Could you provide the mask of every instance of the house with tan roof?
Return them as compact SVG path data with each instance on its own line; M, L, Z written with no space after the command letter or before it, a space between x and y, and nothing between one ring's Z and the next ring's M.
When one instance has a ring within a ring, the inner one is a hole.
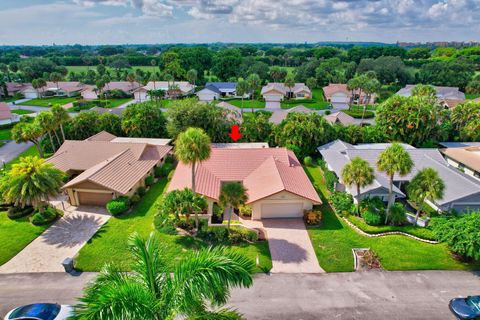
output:
M196 182L196 191L206 197L208 202L208 213L212 214L214 205L218 205L222 183L229 182L241 182L247 190L248 199L247 204L252 207L252 219L285 218L302 217L304 210L310 210L313 205L320 204L321 200L293 152L284 148L269 148L262 145L245 148L239 147L237 143L231 149L227 144L217 148L213 144L210 158L197 165L195 174ZM168 192L180 189L191 188L191 180L192 174L190 166L179 162L168 188Z
M269 119L270 122L275 124L279 124L284 120L287 118L288 114L293 113L304 113L306 114L317 113L316 111L308 108L302 105L300 105L287 109L281 109L273 111L271 116Z
M280 108L280 104L285 98L302 99L309 99L312 97L312 93L310 89L303 83L296 83L293 87L289 88L282 83L277 83L269 83L261 88L261 94L265 100L266 106L268 108Z
M63 81L55 82L47 81L45 86L38 90L38 95L47 96L73 97L79 95L85 89L85 85L83 83L76 81Z
M376 99L376 95L372 94L369 100L367 95L363 91L357 90L348 90L347 84L330 84L323 89L325 100L331 103L333 108L340 110L349 108L349 105L353 103L362 105L367 104L374 104Z
M441 145L445 147L440 149L441 152L444 156L447 162L452 166L467 174L480 180L480 142L442 142Z
M433 86L436 92L436 96L441 104L446 108L453 108L460 103L465 102L465 94L457 87ZM416 85L406 85L405 87L399 90L396 94L404 97L408 97L412 95L412 92Z
M135 90L134 91L134 96L137 101L143 101L150 100L150 97L148 93L151 90L161 90L165 92L165 97L167 98L186 95L193 94L195 86L186 81L176 81L172 82L166 81L149 81L146 85Z
M25 83L7 82L6 85L8 96L22 95L23 96L30 99L39 97L37 92L33 87L31 83ZM4 93L3 90L0 90L0 97L3 97Z
M72 140L66 140L53 156L47 159L46 163L52 163L54 167L67 173L71 179L62 188L67 195L71 204L75 206L82 205L97 205L102 206L112 199L121 196L132 196L139 187L145 186L144 182L146 177L153 174L154 168L163 164L172 147L168 144L170 139L123 138L117 137L104 131L82 141Z
M14 123L12 122L17 121L17 117L11 112L10 108L6 103L2 102L0 102L0 125Z
M142 86L138 82L120 81L112 81L107 83L106 83L104 89L103 87L103 92L116 90L124 92L127 95L133 96L133 92ZM97 87L89 85L91 86L85 86L81 93L82 98L86 100L91 100L98 99L100 93Z

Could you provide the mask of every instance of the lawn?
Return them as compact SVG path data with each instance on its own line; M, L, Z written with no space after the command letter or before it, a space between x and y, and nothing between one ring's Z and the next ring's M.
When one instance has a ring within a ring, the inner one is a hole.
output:
M77 100L77 98L73 97L52 97L50 98L34 99L23 102L18 104L19 105L32 106L45 107L49 107L55 105L64 105L73 102Z
M428 244L403 236L388 236L376 238L372 238L360 235L334 214L325 197L328 191L325 186L323 175L319 167L306 167L307 173L324 202L319 208L322 212L323 218L320 226L307 228L321 267L328 272L338 272L353 271L353 263L352 248L371 248L379 256L382 266L388 270L467 270L480 268L478 264L473 265L457 261L452 255L445 244Z
M99 271L105 263L111 263L124 270L130 270L131 259L128 249L127 240L129 235L137 231L141 236L146 236L155 229L153 224L154 216L157 211L156 204L159 200L160 195L166 190L167 182L163 179L157 183L149 190L144 198L133 212L125 216L117 218L111 218L80 251L78 255L75 259L75 266L78 270L87 271ZM156 232L164 248L163 255L169 263L171 268L178 260L183 258L189 251L205 247L205 243L198 239L188 236L168 235ZM262 241L252 245L246 244L232 246L233 250L238 250L254 260L259 256L260 266L255 272L263 272L271 268L271 260L267 241Z
M285 100L281 102L281 108L288 109L300 105L302 105L308 108L318 110L322 110L327 109L330 103L324 100L323 91L320 87L316 89L312 89L312 99L299 99Z
M228 103L240 108L242 107L242 99L233 99L229 100L224 100ZM265 108L265 103L266 102L255 99L253 101L254 108ZM252 107L252 100L250 99L244 99L243 106L244 109L251 109Z
M116 99L100 100L97 101L103 101L101 102L107 101L108 103L108 108L114 108L124 104L134 99L130 98L123 98L121 99ZM86 105L82 110L86 110L98 106L98 104L92 103L92 104L87 107ZM69 113L70 112L78 112L78 108L77 110L75 107L72 107L68 108Z
M465 94L465 98L469 100L471 99L475 99L480 97L480 94Z
M18 100L18 97L7 97L9 98L0 99L0 102L7 102L5 103L12 102Z
M0 141L3 140L11 140L11 128L7 128L3 129L0 129Z
M34 111L21 109L14 109L16 110L11 110L11 112L15 114L22 115L34 113Z

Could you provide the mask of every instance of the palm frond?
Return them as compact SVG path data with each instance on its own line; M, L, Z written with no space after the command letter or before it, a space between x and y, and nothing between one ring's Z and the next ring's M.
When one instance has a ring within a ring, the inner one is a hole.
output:
M226 308L214 311L205 311L201 313L187 317L186 320L240 320L245 319L238 311Z

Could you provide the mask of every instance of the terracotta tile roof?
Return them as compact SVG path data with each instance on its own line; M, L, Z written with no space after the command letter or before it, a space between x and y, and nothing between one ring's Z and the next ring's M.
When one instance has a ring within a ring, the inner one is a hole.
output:
M323 87L323 90L326 98L329 97L335 93L340 92L342 92L348 95L350 95L350 91L347 88L347 84L330 84L327 86Z
M6 83L7 89L7 91L11 94L21 91L27 88L32 87L31 83L22 83L8 82Z
M269 83L263 87L262 86L261 93L263 95L271 91L276 91L285 95L291 90L294 93L298 93L303 91L307 92L311 95L311 90L303 83L295 83L294 87L290 88L286 87L285 84L281 83L271 82L273 83Z
M9 107L6 103L2 102L0 102L0 120L12 119L13 116L11 111Z
M196 186L197 192L215 200L219 199L221 183L228 181L242 181L247 190L249 199L248 203L254 202L282 191L287 191L317 203L321 203L320 199L299 162L292 152L284 148L256 148L252 149L212 148L211 158L197 165L196 176ZM167 191L191 187L191 166L179 163Z
M312 113L316 113L316 111L308 108L302 105L297 106L289 109L285 109L275 110L272 114L269 120L271 122L276 124L280 124L283 120L287 118L288 114L292 112L296 112L309 114Z
M116 138L116 136L105 131L102 131L84 140L87 141L111 141Z
M58 88L64 91L69 92L82 91L85 87L85 85L80 82L74 81L62 81L58 82ZM43 90L56 89L57 87L57 83L49 81L46 81L46 86L39 90Z
M480 147L476 146L468 146L470 147L456 148L448 148L440 149L441 152L450 158L476 171L480 172Z

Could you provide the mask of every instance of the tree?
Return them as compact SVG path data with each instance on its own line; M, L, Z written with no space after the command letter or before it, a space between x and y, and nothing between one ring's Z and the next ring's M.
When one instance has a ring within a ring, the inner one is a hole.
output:
M247 118L245 118L242 124L243 139L250 142L272 142L273 126L271 122L269 121L270 115L262 112L263 111L259 111L252 114Z
M405 65L401 58L397 56L381 56L375 59L362 59L359 64L357 68L357 73L365 73L369 71L374 71L378 80L383 84L397 83L401 85L407 84L411 77L407 70Z
M49 77L50 81L54 82L56 85L58 91L59 89L59 87L58 82L62 80L62 76L61 74L57 72L52 72L54 73L51 73Z
M130 72L130 73L127 74L127 78L126 78L127 80L130 84L132 89L134 88L134 84L133 83L135 82L136 78L135 73Z
M165 123L166 121L164 115L161 110L159 105L152 101L149 101L140 103L128 105L123 112L122 117L122 129L127 136L134 137L157 138L164 137L165 131Z
M66 135L69 139L76 140L83 140L88 138L99 132L99 116L97 112L91 111L82 112L77 115L71 119L65 127Z
M65 140L64 125L70 118L69 114L68 113L64 108L59 105L55 105L49 110L53 113L54 119L56 123L60 128L63 140L64 142Z
M98 120L99 131L105 131L117 136L122 136L123 134L122 128L121 119L117 114L111 113L106 113L99 115Z
M407 54L408 58L413 59L429 59L430 57L430 49L428 48L424 48L421 47L417 48L413 48L409 50L408 50Z
M409 198L415 202L417 209L415 219L413 225L416 225L418 219L421 211L422 207L426 200L433 201L438 200L443 198L444 191L446 186L436 170L432 168L426 168L419 171L413 178L410 182L407 187L407 193Z
M250 74L247 79L248 84L251 92L252 110L252 114L254 111L254 101L255 91L257 90L261 83L260 77L257 74L253 73L255 74Z
M345 165L341 172L342 180L346 186L350 186L355 185L357 193L357 214L361 213L360 212L360 205L361 199L360 195L361 193L361 189L373 183L374 179L374 171L367 161L359 157L354 157L349 163Z
M287 95L288 99L292 98L291 97L292 89L295 85L295 80L293 76L292 75L288 75L285 80L284 84L289 90L289 91Z
M193 192L196 193L196 187L195 183L196 175L196 164L209 158L211 152L210 139L206 133L202 129L196 128L190 128L180 134L179 134L176 141L175 154L180 161L185 164L191 166L191 184ZM198 219L195 224L198 231Z
M141 238L137 233L129 237L129 248L133 256L134 261L132 271L128 273L120 272L114 265L106 265L98 277L86 287L84 295L74 309L74 315L80 319L143 319L148 320L185 318L192 319L238 319L242 318L235 311L227 309L213 310L207 306L215 307L224 305L229 297L230 289L234 287L251 287L253 280L251 275L254 266L253 262L239 253L222 247L203 249L189 253L179 262L171 268L167 268L172 264L163 253L165 246L153 232L147 239Z
M52 132L56 131L57 125L57 124L53 115L51 112L43 111L36 116L34 121L36 125L43 129L44 132L48 134L51 145L54 152L56 151L56 147L54 142L53 139Z
M286 69L277 66L273 66L272 68L271 66L269 73L271 78L273 82L283 82L288 73Z
M462 58L461 58L450 61L433 61L425 64L420 68L419 77L420 82L438 86L447 86L458 87L463 91L474 75L475 69L472 63Z
M12 166L11 170L7 172L5 177L0 184L0 190L2 195L2 199L8 203L14 203L15 205L23 207L27 205L33 205L39 212L43 210L43 202L48 200L49 197L56 196L59 192L62 185L65 174L61 171L53 167L53 164L45 163L45 160L36 156L20 157L20 161Z
M32 80L32 86L37 92L37 94L40 98L43 97L43 94L40 94L39 89L43 89L46 85L46 81L44 79L40 78Z
M413 162L409 154L401 145L397 143L393 143L393 144L380 153L376 163L378 170L385 173L389 179L389 190L388 203L386 211L385 224L387 224L389 216L389 211L395 200L393 197L393 182L395 173L401 175L399 176L404 176L410 172L413 167Z
M187 80L191 83L192 83L195 88L196 79L197 80L198 78L198 74L196 70L195 69L191 69L187 72L186 76Z
M237 78L240 65L242 61L240 50L236 49L227 49L218 51L213 58L213 65L211 69L212 73L216 75L221 81L226 81L233 77Z
M248 93L249 89L249 83L242 78L239 78L236 87L236 94L237 96L241 96L242 102L241 113L243 118L244 99L244 96Z
M311 89L315 89L317 86L317 82L315 78L313 77L311 77L307 79L306 82L307 87L309 87Z
M225 207L229 207L229 213L227 229L230 230L230 225L232 214L233 209L239 209L240 206L244 205L248 200L247 190L245 188L242 183L238 182L225 182L221 187L220 195L219 199L221 204Z
M17 143L22 143L30 141L35 145L41 157L43 158L44 154L43 150L40 143L42 137L44 133L43 129L35 123L25 122L21 121L13 127L11 134L12 134L12 139Z
M478 118L473 120L472 120L465 125L460 131L460 139L463 141L480 141L480 119Z

